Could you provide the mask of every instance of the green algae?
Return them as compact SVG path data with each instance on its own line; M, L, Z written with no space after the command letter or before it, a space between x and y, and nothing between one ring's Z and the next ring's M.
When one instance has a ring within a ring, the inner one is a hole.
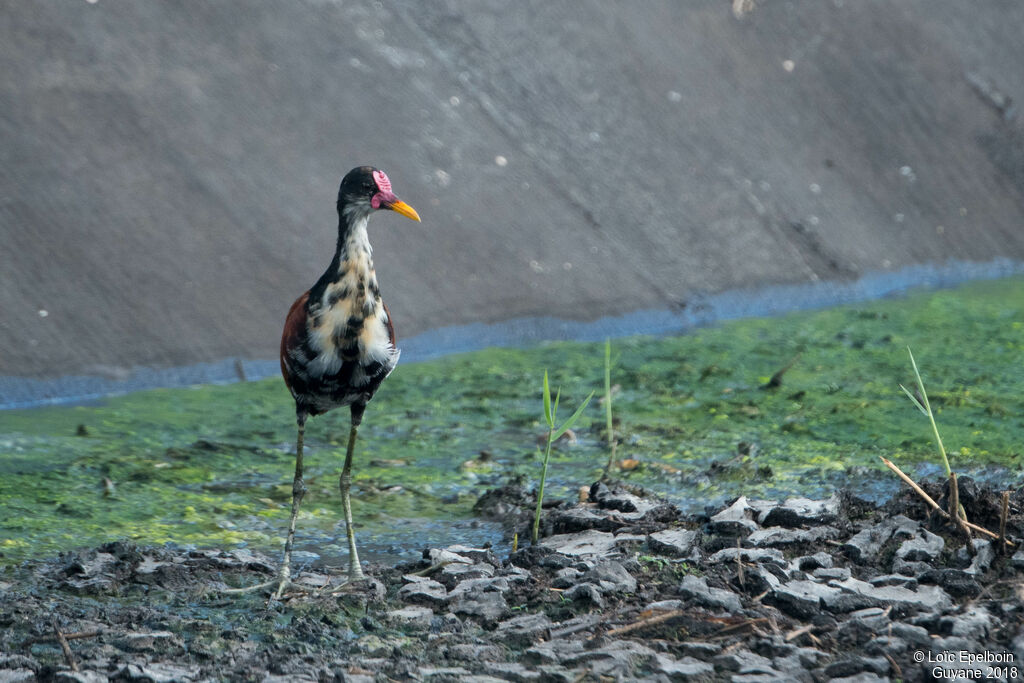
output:
M662 493L691 510L742 493L753 496L826 495L839 485L882 496L899 485L877 458L887 456L916 476L939 473L926 424L898 388L913 379L905 348L913 346L955 471L985 476L1008 484L1020 482L1024 437L1024 279L1015 278L816 312L736 321L672 338L636 337L616 340L612 383L620 386L614 404L620 458L639 463L618 477ZM273 552L282 545L289 506L294 447L294 407L280 380L142 392L85 406L0 412L0 562L114 539L227 547L245 544ZM483 490L518 475L535 485L541 467L537 437L547 432L537 411L539 379L546 367L568 406L604 385L603 343L557 343L526 350L493 349L398 367L371 404L360 432L354 479L359 540L369 557L408 555L424 545L500 540L501 528L472 520L471 505ZM307 494L299 523L299 546L327 556L344 555L338 477L348 430L345 410L311 420L306 435ZM594 404L579 419L576 445L562 445L551 457L548 486L557 497L597 478L608 459L601 406ZM776 388L766 388L772 375L795 359Z

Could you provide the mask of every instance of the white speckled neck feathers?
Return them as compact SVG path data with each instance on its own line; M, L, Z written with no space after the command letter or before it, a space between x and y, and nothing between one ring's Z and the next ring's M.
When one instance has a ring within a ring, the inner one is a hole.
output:
M381 298L372 259L372 247L367 239L367 212L344 212L339 230L338 249L334 259L308 303L306 326L311 357L306 366L310 379L318 378L326 393L316 401L316 410L327 410L334 406L367 401L376 388L397 364L399 353L393 344L389 318Z

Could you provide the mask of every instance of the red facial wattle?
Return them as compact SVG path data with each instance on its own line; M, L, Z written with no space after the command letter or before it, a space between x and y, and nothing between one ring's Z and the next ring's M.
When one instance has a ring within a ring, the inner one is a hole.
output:
M420 219L416 211L410 206L397 198L392 189L391 183L387 175L382 171L378 170L374 170L372 174L378 190L371 198L371 205L373 209L387 208L418 222Z
M372 175L379 191L374 194L371 200L371 204L374 209L380 209L382 204L389 204L394 202L397 198L393 192L389 177L382 171L378 170L374 170Z

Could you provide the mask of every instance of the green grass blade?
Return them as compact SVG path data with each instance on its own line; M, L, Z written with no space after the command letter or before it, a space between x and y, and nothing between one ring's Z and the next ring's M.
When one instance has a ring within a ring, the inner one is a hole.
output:
M917 365L911 350L909 346L907 347L908 352L914 372L919 392L924 402L924 406L926 410L926 414L930 415L931 412L929 400Z
M917 365L909 345L907 349L910 358L921 397L923 401L923 412L928 417L932 430L935 442L941 456L947 477L951 476L951 469L945 448L938 430L934 415L930 407L930 403ZM920 409L922 404L915 399L914 401Z
M543 386L542 390L543 394L543 403L544 415L550 429L554 427L554 422L552 414L548 375L547 371L545 370L543 378Z
M592 391L584 401L577 409L571 417L567 419L565 423L557 430L555 432L551 438L555 440L567 431L575 423L589 403L595 393Z
M923 414L927 416L928 412L924 406L920 402L904 385L900 384L899 386L908 397L919 410Z
M549 429L543 462L542 469L537 495L537 499L531 537L531 544L535 546L538 542L539 530L539 525L542 509L546 477L551 450L551 446L554 439Z
M612 399L611 390L611 347L610 338L606 338L605 351L604 393L605 406L606 428L606 433L610 451L609 462L605 469L605 475L610 470L611 464L615 456L615 442L613 426Z

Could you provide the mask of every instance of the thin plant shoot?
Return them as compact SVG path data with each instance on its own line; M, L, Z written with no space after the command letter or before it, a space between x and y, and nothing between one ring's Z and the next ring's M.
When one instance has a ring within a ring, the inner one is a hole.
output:
M605 408L606 426L606 431L607 439L610 451L609 458L603 473L602 479L606 479L610 472L613 464L616 458L616 442L613 425L612 408L611 368L613 364L611 357L611 347L610 338L606 338L604 358L604 393L603 400Z
M533 522L531 542L536 545L538 541L540 519L543 501L545 484L552 444L568 430L572 427L588 404L593 396L593 390L568 420L556 428L557 410L560 397L560 387L557 392L553 403L550 396L548 374L546 370L543 379L543 403L544 415L548 428L548 432L539 486L537 496L537 503Z
M955 501L959 498L958 492L952 489L957 486L956 479L953 475L945 448L941 438L919 370L909 345L908 352L916 380L919 398L901 384L899 386L912 402L929 420L936 445L941 458L950 487L950 495L956 497L951 499ZM958 502L955 506L961 519L967 520L966 511Z

